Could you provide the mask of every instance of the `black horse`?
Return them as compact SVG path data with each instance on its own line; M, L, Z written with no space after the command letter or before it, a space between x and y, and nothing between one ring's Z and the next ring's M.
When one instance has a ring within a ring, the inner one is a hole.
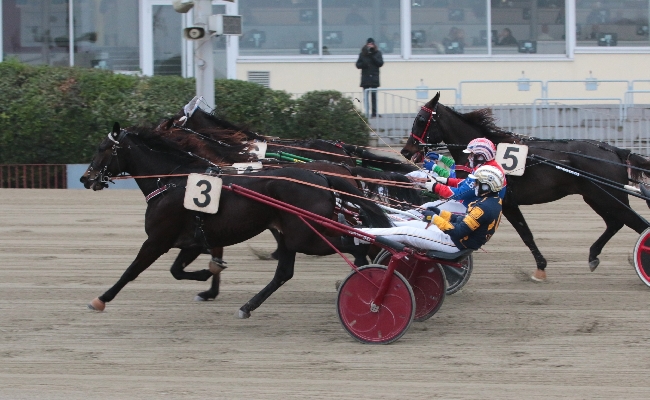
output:
M276 290L293 276L296 252L314 255L333 254L332 248L320 238L298 216L240 196L227 190L222 191L217 214L206 214L184 208L183 203L187 174L204 172L206 168L197 166L197 158L177 149L176 144L160 136L145 130L120 130L117 123L108 137L102 141L93 160L81 179L87 189L102 190L111 178L123 173L132 175L145 196L160 193L149 198L145 219L145 230L148 236L135 259L114 286L90 303L89 308L102 310L128 282L133 280L163 254L172 248L181 248L180 252L174 264L188 265L206 248L229 246L249 239L269 228L276 228L280 233L278 263L274 278L266 287L240 308L239 318L246 318ZM390 222L375 204L359 197L363 194L343 178L326 177L304 169L283 168L242 175L222 175L224 185L236 184L329 218L334 216L336 198L330 188L339 191L343 200L360 205L364 225L390 227ZM208 280L212 273L208 269L185 273L180 279ZM346 247L340 237L328 235L328 240L340 250L356 251L355 246ZM320 233L325 230L317 226ZM163 175L161 179L152 177Z
M287 153L315 160L339 163L353 167L358 166L369 168L377 168L385 171L406 173L419 169L413 163L404 163L395 158L376 154L362 146L351 145L336 140L314 139L303 140L295 139L282 139L271 137L255 132L206 112L199 108L194 108L191 103L176 114L162 121L158 126L158 130L168 130L174 127L180 128L210 138L221 135L224 130L229 130L237 133L231 137L230 141L220 138L221 141L229 144L233 141L265 142L267 146L267 151L275 153Z
M496 143L516 143L528 146L528 164L522 176L508 175L508 188L503 207L503 214L511 223L532 253L537 263L537 269L532 276L534 280L544 280L546 276L545 269L547 262L535 244L532 234L518 206L551 202L572 194L582 195L586 203L605 221L606 230L590 248L588 261L592 272L599 264L598 256L610 238L625 225L640 233L648 227L647 222L630 208L627 192L608 187L591 180L558 169L553 163L560 164L604 178L622 185L630 181L637 182L650 167L650 161L627 150L617 148L602 142L591 140L545 140L523 136L507 132L496 126L490 109L480 109L463 115L439 103L440 92L419 111L414 121L411 134L401 153L405 157L416 161L422 157L423 147L444 142L458 164L465 163L468 157L462 151L471 140L478 137L485 137ZM545 162L535 156L551 161Z

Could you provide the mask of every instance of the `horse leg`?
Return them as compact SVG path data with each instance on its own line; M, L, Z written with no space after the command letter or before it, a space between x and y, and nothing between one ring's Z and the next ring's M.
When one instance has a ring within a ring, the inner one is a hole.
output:
M112 301L115 297L127 283L135 279L163 254L167 252L171 247L157 242L148 238L143 244L135 259L125 271L116 283L102 295L92 300L88 307L90 310L103 311L107 302Z
M219 293L220 281L220 274L213 274L212 277L211 285L209 289L205 291L198 293L196 297L195 296L195 301L206 301L213 300L217 297Z
M250 317L250 313L256 309L274 292L285 283L293 277L296 252L288 249L285 245L282 236L280 235L277 252L278 256L278 263L275 274L271 282L239 309L237 316L243 319Z
M537 281L546 281L546 274L545 269L547 265L547 261L546 260L539 250L534 241L533 235L524 218L518 206L508 205L503 205L502 212L505 217L513 226L523 241L527 246L531 252L536 262L537 268L531 277L532 280Z
M359 244L358 246L354 246L354 249L350 250L350 254L354 255L354 262L355 266L360 267L369 264L368 255L371 246L368 244Z
M588 205L602 218L606 224L606 231L591 245L589 253L589 269L593 272L598 266L600 261L599 261L598 256L608 241L624 226L624 222L619 218L619 214L623 214L630 211L629 210L623 209L613 209L594 202L590 199L588 199L583 196L583 198Z
M212 280L210 288L208 290L198 293L196 297L195 296L195 301L206 301L213 300L217 297L219 293L220 279L220 273L225 268L223 258L223 247L217 247L209 250L212 258L210 262L210 266L209 270L212 275Z
M205 281L209 279L213 274L207 269L189 272L183 270L203 252L203 248L192 248L190 249L182 249L179 253L176 259L170 268L170 272L175 279L180 280L188 280Z
M273 228L269 228L270 231L276 240L277 244L278 243L282 240L280 232ZM278 247L270 256L272 259L279 260L279 254L278 256L279 248L279 244Z
M187 272L183 270L201 254L204 253L204 249L200 248L196 249L184 249L183 248L172 265L170 271L176 280L190 280L205 281L212 277L211 287L206 291L201 292L196 295L194 301L203 301L214 300L217 296L219 292L220 276L219 274L213 274L210 270L206 269L198 271ZM223 248L210 249L210 253L213 257L217 254L223 255Z

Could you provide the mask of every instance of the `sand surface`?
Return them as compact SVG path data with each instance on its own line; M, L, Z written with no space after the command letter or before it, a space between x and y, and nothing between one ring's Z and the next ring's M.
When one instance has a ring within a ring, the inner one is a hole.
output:
M534 268L534 260L511 226L505 221L485 250L475 254L474 273L465 288L445 301L440 311L426 322L415 323L398 342L385 346L359 344L344 331L336 316L334 282L347 274L350 268L337 256L322 257L298 256L295 277L246 320L234 318L237 309L272 279L276 262L259 260L250 248L267 252L275 248L270 233L225 250L230 267L223 273L221 294L215 302L194 303L194 295L208 286L205 282L175 281L168 270L178 250L170 251L130 284L100 313L88 311L85 304L109 288L132 261L145 237L143 226L145 203L140 191L32 190L1 189L0 198L0 399L324 399L449 399L650 398L650 293L628 261L639 235L625 227L605 247L598 270L590 272L587 265L588 248L604 230L604 222L577 196L544 205L522 208L541 250L548 259L548 283L536 284L526 278ZM650 212L642 201L633 201L634 208L650 219ZM193 267L206 267L208 256L201 256Z

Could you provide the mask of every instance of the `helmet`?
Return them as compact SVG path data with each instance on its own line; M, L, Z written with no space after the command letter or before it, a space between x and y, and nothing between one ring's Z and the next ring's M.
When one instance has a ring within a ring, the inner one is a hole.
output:
M504 186L504 181L505 179L504 174L499 168L489 165L485 165L478 168L473 173L469 175L470 178L474 178L479 182L488 186L490 191L495 192L499 192ZM487 192L487 190L482 190L482 192Z
M496 148L494 144L488 139L484 138L476 138L469 142L466 149L462 152L468 153L472 153L479 156L482 156L485 162L493 160L495 157L496 152Z

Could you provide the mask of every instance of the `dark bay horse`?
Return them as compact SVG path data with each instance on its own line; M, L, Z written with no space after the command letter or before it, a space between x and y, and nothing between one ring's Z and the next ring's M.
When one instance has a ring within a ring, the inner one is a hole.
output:
M378 168L385 171L406 173L419 169L411 163L404 163L397 159L373 153L362 146L351 145L335 140L313 139L281 139L267 136L250 130L206 112L200 108L196 107L197 97L176 114L164 120L159 124L158 129L167 130L173 127L179 127L213 138L225 130L230 130L237 133L231 140L241 140L266 142L269 152L278 153L283 152L315 160L341 163L353 167L359 165L363 167Z
M194 134L170 124L162 124L154 128L144 127L137 128L141 134L158 135L179 150L195 155L198 161L202 160L206 163L216 164L226 167L234 163L242 163L256 161L256 155L249 152L254 148L254 143L249 141L247 136L237 129L233 129L227 124L223 127L214 127L196 132ZM289 166L316 171L320 173L349 177L348 181L353 185L358 185L353 177L349 166L325 161L318 161L306 163L272 162L265 163L265 168L281 168ZM219 295L220 273L212 277L210 288L197 294L194 300L203 301L214 300ZM191 279L192 275L186 275L185 268L189 266L189 262L173 262L170 272L177 279ZM207 248L213 260L223 264L224 249L220 247ZM367 264L367 256L360 251L355 253L355 264L360 266ZM279 231L270 228L271 233L279 240ZM278 255L277 249L270 256L276 260ZM202 166L208 166L201 161Z
M196 160L164 138L146 131L121 130L117 124L107 138L103 140L88 169L81 179L87 189L102 190L111 178L126 172L132 175L145 196L165 188L161 193L149 200L145 217L145 230L148 236L135 259L115 285L88 305L93 309L103 310L106 303L111 301L127 283L133 280L163 254L172 248L181 248L175 263L190 263L207 247L229 246L249 239L269 228L275 228L280 232L278 265L274 276L269 284L239 309L239 318L246 318L276 290L293 276L296 252L313 255L333 254L333 250L297 216L224 190L219 201L219 210L215 215L184 209L183 202L188 173L202 173L206 168L195 166ZM236 184L329 218L333 216L336 200L331 188L339 191L343 200L357 204L361 208L364 225L390 227L388 219L375 204L360 197L362 193L344 179L333 177L326 177L304 169L284 168L243 175L222 175L223 185ZM207 280L212 274L208 269L189 273L186 279ZM348 250L339 236L329 236L328 240L341 251ZM168 175L159 179L150 176ZM319 232L325 232L321 227L315 226Z
M172 117L159 124L151 133L160 135L176 145L180 150L187 151L207 161L218 160L226 163L239 161L224 158L223 154L234 153L229 148L251 151L262 137L252 132L246 132L225 121L219 119L200 110L196 110L188 121L199 120L203 122L190 124L191 130L186 129L188 119L181 120L179 116ZM263 160L264 168L282 168L288 166L316 171L327 176L345 177L351 184L358 186L368 198L380 201L389 206L401 208L412 208L430 199L420 196L421 190L413 188L412 182L400 173L377 171L361 167L352 167L346 164L326 161L299 162L295 163L267 160ZM215 275L209 290L197 294L196 300L212 300L219 294L219 275ZM173 263L171 273L176 277L182 275L187 264ZM358 250L355 254L355 264L360 266L368 263L366 254ZM213 248L209 252L220 261L223 257L223 248ZM373 248L368 255L373 260L373 252L380 250ZM269 257L277 259L277 249ZM275 229L271 229L273 236L279 235ZM243 157L240 153L236 153L239 159ZM317 151L313 156L320 156ZM329 146L329 142L321 141Z
M552 165L530 158L537 156L625 185L630 181L637 182L650 168L650 161L627 150L620 149L602 142L591 140L545 140L517 135L503 130L496 126L490 109L480 109L463 115L439 103L440 92L418 112L414 121L410 137L401 152L404 157L416 160L422 157L423 147L444 142L458 164L466 163L467 155L462 151L471 140L478 137L485 137L496 143L515 143L528 146L528 157L526 169L522 176L508 175L507 193L503 205L503 215L509 220L536 259L537 269L533 275L533 280L544 280L546 276L545 269L547 262L535 244L532 234L518 206L551 202L572 194L582 195L585 201L605 222L606 230L590 247L588 262L591 270L595 270L599 263L598 256L607 242L625 225L640 233L648 227L647 222L630 208L627 193L560 170Z

